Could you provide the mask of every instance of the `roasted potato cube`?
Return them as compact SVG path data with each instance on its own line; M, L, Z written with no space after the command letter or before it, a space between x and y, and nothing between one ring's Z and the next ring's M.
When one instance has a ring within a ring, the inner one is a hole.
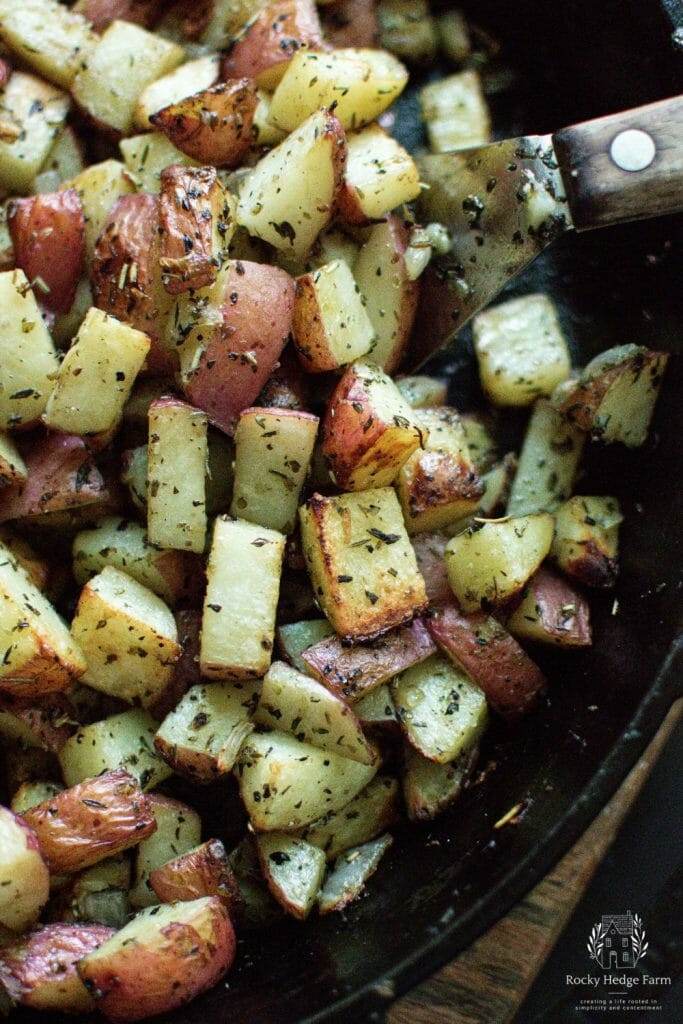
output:
M3 926L14 931L22 931L35 922L49 896L49 871L42 854L38 838L35 832L23 819L4 807L0 807L0 920ZM6 980L0 972L0 980Z
M550 555L562 571L571 578L587 586L603 588L614 586L618 571L618 539L619 527L623 519L617 499L610 497L576 496L563 504L556 512L555 532Z
M130 917L131 909L128 895L131 879L131 865L124 853L99 862L75 876L65 888L60 888L56 906L61 921L70 923L89 922L117 929L124 926Z
M328 111L315 111L289 136L260 160L248 176L241 190L237 210L237 223L253 235L296 258L305 256L322 230L332 219L336 198L341 187L346 153L345 135L337 117ZM283 190L278 184L285 177L291 186Z
M284 658L299 671L305 673L309 670L303 660L302 655L305 650L319 641L333 634L333 629L327 619L314 619L286 624L279 626L277 632L278 647Z
M463 610L470 611L497 606L518 593L530 577L534 574L549 551L553 535L553 518L547 512L533 515L507 518L503 520L478 521L462 533L451 539L445 551L446 564L451 587Z
M137 184L140 191L154 194L160 192L160 180L162 172L171 165L178 165L196 168L197 163L181 151L161 132L146 132L146 133L122 139L119 143L119 148L131 180Z
M298 278L292 328L296 350L305 370L316 373L334 370L368 354L373 348L375 337L373 326L364 307L358 286L348 265L342 260L335 260Z
M392 483L411 454L426 443L429 431L423 428L391 379L373 363L358 361L347 369L331 396L323 422L323 450L337 485L346 491L361 491L368 488L381 488Z
M10 435L0 432L0 488L8 485L25 483L27 478L27 470L26 465Z
M564 580L542 566L524 589L521 602L507 621L506 626L516 637L564 647L582 647L591 645L590 611L588 602Z
M546 294L531 294L512 299L478 314L473 321L474 344L482 385L488 397L494 404L504 406L530 406L538 396L550 396L556 386L566 380L570 372L570 359L567 345L553 301Z
M259 89L257 93L258 102L253 118L252 129L252 146L266 146L271 147L283 141L287 133L274 125L270 119L271 94Z
M547 401L539 400L534 407L527 428L507 506L507 515L518 516L543 511L551 512L570 497L585 441L585 434L567 422Z
M399 390L413 410L445 405L447 397L447 383L437 378L424 375L415 375L413 376L399 377L395 382ZM465 418L461 417L461 421L465 430Z
M58 368L57 354L28 280L22 270L0 272L0 389L0 427L5 428L35 423L44 411L53 386L52 379Z
M76 971L76 963L114 935L114 929L97 924L55 923L46 925L0 949L0 980L12 999L20 1005L36 1010L56 1013L88 1013L94 1009L94 1001Z
M380 218L403 204L414 200L420 193L419 172L411 156L401 145L378 125L371 125L361 131L347 136L347 159L342 190L340 194L340 212L342 219L351 224L363 224Z
M364 729L385 731L395 735L399 730L398 719L389 684L385 683L372 690L357 702L354 709Z
M114 132L126 134L132 127L136 104L142 92L149 84L177 67L183 60L184 52L181 47L126 21L115 20L108 26L76 74L71 86L73 98L98 124Z
M334 867L329 873L318 897L318 908L321 915L334 911L340 911L360 896L368 879L376 870L383 855L393 842L392 836L386 834L370 842L346 851L336 861Z
M167 135L175 146L193 159L203 164L232 168L240 164L252 142L253 136L252 127L258 99L254 82L248 78L235 78L216 85L170 104L151 116L150 121L155 128Z
M378 768L379 760L373 765L366 765L302 742L287 733L275 731L267 733L254 733L242 746L236 767L242 798L254 828L259 831L291 830L308 824L330 811L343 807L370 782Z
M143 794L134 778L125 769L117 769L81 783L26 811L23 816L26 822L36 832L44 858L52 874L75 872L130 848L155 831L156 825L148 798Z
M130 893L130 900L133 906L140 908L155 905L159 901L150 883L150 875L153 870L160 867L179 855L186 853L198 844L201 838L201 820L197 812L187 805L169 797L153 794L147 797L157 826L156 831L142 841L137 848L135 863L135 883Z
M293 55L302 48L320 49L323 41L317 10L313 0L275 0L261 5L252 21L247 20L252 11L245 12L246 28L229 49L223 60L221 77L230 79L244 77L254 79L261 88L272 91L281 79Z
M74 726L69 717L71 708L67 701L54 700L49 703L42 702L38 705L27 705L25 701L13 701L8 698L0 698L0 737L18 741L26 746L36 747L55 752L59 751L74 730Z
M75 735L68 740L59 753L59 760L65 782L70 787L91 777L122 767L137 779L143 791L159 784L172 774L171 770L154 749L154 738L158 724L148 712L135 708L81 727Z
M477 758L478 748L476 744L473 748L464 752L455 761L444 764L438 764L424 757L415 749L406 744L403 778L403 793L409 820L414 821L431 820L452 804L459 796L468 780Z
M309 574L318 600L327 617L341 638L349 640L371 639L407 622L426 608L426 593L405 528L395 493L388 487L326 499L316 493L300 511L303 549Z
M175 398L167 397L152 402L149 412L148 470L148 532L151 541L160 547L204 553L207 523L205 482L208 453L207 431L208 421L205 413Z
M234 959L236 944L235 934L226 910L216 896L144 910L98 949L79 961L77 970L88 990L96 994L96 1004L110 1021L123 1023L161 1014L167 1014L213 986L225 974Z
M209 88L217 81L219 73L219 57L215 54L208 54L182 64L170 73L155 80L143 90L137 101L134 116L135 125L142 131L148 131L151 126L151 116L166 107Z
M272 832L257 836L256 843L258 854L264 876L271 894L287 913L300 920L305 920L314 906L325 872L325 856L322 850L304 840L282 833Z
M272 98L270 117L274 124L289 131L294 130L316 110L334 105L335 114L344 128L357 129L375 120L402 92L408 80L407 69L394 57L385 51L369 49L341 49L326 53L315 53L308 50L299 50L291 60Z
M9 80L0 94L0 121L3 125L2 139L0 143L0 187L14 193L22 194L28 192L33 181L47 159L56 135L64 124L69 108L68 95L37 77L18 71L13 71ZM11 16L13 21L15 10L13 6Z
M86 664L83 654L75 641L71 637L68 629L49 602L34 584L6 547L0 543L0 648L4 653L0 667L0 692L16 697L41 698L51 693L69 689L72 680L84 674Z
M43 77L57 85L68 89L81 65L87 59L97 40L88 21L79 14L70 11L55 0L23 0L19 6L12 0L3 0L0 4L0 36L13 53Z
M92 261L97 241L108 221L112 210L118 199L135 191L134 181L123 164L119 161L111 159L87 167L64 185L75 189L82 203L85 221L85 237L88 266ZM113 272L118 279L119 267ZM133 253L130 257L133 261L136 257Z
M219 898L230 914L232 919L241 917L243 903L238 883L227 856L223 843L216 839L211 839L199 846L167 862L150 873L149 880L152 888L162 903L193 900L205 896L215 896Z
M208 582L203 614L200 661L202 674L212 678L248 679L261 677L269 666L272 656L276 612L285 539L280 533L239 520L219 516L215 524L207 571Z
M303 830L302 835L308 842L322 849L327 860L332 860L345 850L371 840L398 821L399 817L399 791L396 779L383 775L378 775L343 808L329 812Z
M442 153L482 145L491 140L491 121L489 109L484 95L479 74L473 70L466 70L432 82L421 89L420 98L423 119L426 123L431 152Z
M553 398L553 403L570 422L605 443L620 442L631 447L641 446L646 438L669 354L649 350L638 345L622 345L600 354L585 367L578 380L559 387Z

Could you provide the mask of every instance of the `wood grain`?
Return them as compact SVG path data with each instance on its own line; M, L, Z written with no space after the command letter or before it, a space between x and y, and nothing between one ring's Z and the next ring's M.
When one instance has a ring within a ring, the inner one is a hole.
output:
M387 1017L389 1024L505 1024L513 1018L590 882L597 867L610 847L665 744L683 713L683 699L675 703L651 744L614 796L576 844L549 875L541 882L506 916L453 962L392 1006Z

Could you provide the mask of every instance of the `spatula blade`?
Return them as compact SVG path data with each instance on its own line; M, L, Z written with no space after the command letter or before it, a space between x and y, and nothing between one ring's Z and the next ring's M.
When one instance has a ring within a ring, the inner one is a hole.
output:
M422 278L420 302L406 371L418 369L430 356L450 342L468 319L491 302L506 284L572 224L550 135L509 139L474 149L445 154L429 154L419 161L421 177L427 187L419 200L419 214L422 224L437 220L448 227L452 240L451 253L432 262Z

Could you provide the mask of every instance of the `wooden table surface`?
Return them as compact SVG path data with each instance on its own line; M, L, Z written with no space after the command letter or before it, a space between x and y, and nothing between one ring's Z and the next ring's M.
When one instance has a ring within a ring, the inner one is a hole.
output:
M576 844L544 879L500 921L453 962L393 1005L388 1014L389 1024L505 1024L512 1020L584 893L595 871L611 845L666 742L683 712L683 700L679 700L673 706L653 741L614 796Z

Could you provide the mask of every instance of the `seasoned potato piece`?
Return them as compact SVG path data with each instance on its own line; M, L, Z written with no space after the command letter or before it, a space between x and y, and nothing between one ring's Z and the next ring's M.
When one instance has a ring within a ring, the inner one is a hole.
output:
M337 117L328 111L314 111L291 135L262 158L248 176L240 192L236 221L251 234L298 258L303 257L309 250L320 232L332 219L335 201L341 187L346 153L345 135ZM291 185L286 189L280 188L279 181L286 179Z
M524 589L521 602L506 623L507 628L517 637L564 647L581 647L591 645L590 610L586 599L561 578L542 566Z
M25 812L24 819L37 835L43 856L52 874L67 873L82 869L136 845L157 828L148 798L143 794L134 778L125 769L117 769L94 778L90 778Z
M359 288L348 265L342 260L335 260L297 279L296 301L294 306L293 329L294 343L302 365L306 371L318 373L336 369L368 354L374 346L375 334L371 321L364 307Z
M428 430L423 428L391 379L377 365L359 360L350 366L343 375L329 401L323 423L323 450L337 485L346 491L361 491L368 488L381 488L393 482L402 466L413 452L424 445L428 438Z
M12 999L20 1005L36 1010L58 1013L86 1013L94 1009L94 1001L76 972L76 964L83 957L97 948L114 934L114 929L96 924L55 923L46 925L0 949L0 980Z
M556 512L555 533L551 550L551 557L565 574L585 585L595 587L610 587L614 585L618 572L618 539L619 527L623 519L617 499L610 497L576 496L563 504Z
M395 493L388 487L325 499L316 493L300 511L303 550L309 574L319 602L331 624L342 639L354 640L371 639L407 622L426 608L426 593L405 528Z
M0 95L0 120L4 126L0 143L0 187L11 192L22 194L28 192L34 179L41 169L47 158L57 133L63 127L69 108L69 97L59 89L32 75L14 70Z
M154 738L158 724L148 712L135 708L82 727L61 749L59 759L65 781L68 786L73 786L91 777L122 767L137 779L143 790L156 786L172 774L171 768L154 751Z
M0 487L15 484L24 484L27 478L27 470L26 465L10 435L0 432Z
M149 883L161 902L170 903L193 900L205 896L215 896L219 898L230 914L232 919L239 918L242 912L242 898L237 880L229 862L223 843L216 839L211 839L199 846L167 862L150 872Z
M64 889L60 889L57 903L60 919L65 922L90 922L118 929L126 924L130 916L131 909L128 894L131 878L131 868L129 860L123 854L99 862L74 877L72 881Z
M201 820L197 812L187 805L176 800L160 795L154 794L148 797L151 810L157 826L156 831L142 841L137 848L135 863L135 883L130 893L130 900L133 906L138 907L154 906L159 901L150 883L151 872L181 854L186 853L198 844L201 838Z
M39 291L42 304L57 314L66 313L72 306L83 268L85 224L81 202L74 188L59 192L12 200L8 207L8 224L14 247L16 264Z
M470 776L478 755L478 748L476 744L471 750L466 750L455 761L444 764L438 764L424 757L416 750L406 744L403 778L403 794L409 819L413 821L431 820L453 803L461 793Z
M74 188L78 194L82 204L85 220L85 237L88 266L92 261L97 240L108 222L110 213L118 199L133 192L135 188L134 183L125 166L119 161L111 159L87 167L70 180L65 183L65 187Z
M447 397L447 383L437 378L424 375L398 377L395 382L399 390L413 410L445 405ZM463 427L466 431L465 417L461 417Z
M274 125L270 119L271 94L259 89L257 95L258 102L253 118L252 129L253 145L270 147L279 144L286 136L286 132Z
M575 478L585 441L585 434L567 422L547 401L539 400L534 407L527 428L507 506L507 515L518 516L543 511L552 512L571 495Z
M390 685L400 723L408 742L425 757L440 764L452 762L477 742L487 724L487 703L483 692L461 671L438 655L432 657L406 670Z
M171 679L174 663L180 656L176 625L171 612L161 599L125 573L111 566L107 566L89 581L81 592L72 625L72 634L82 650L88 666L84 682L96 689L127 701L147 707L154 703Z
M151 116L166 107L209 88L216 82L219 72L219 57L213 53L182 64L174 70L150 83L142 92L138 98L134 114L135 125L144 132L151 127Z
M253 730L253 716L259 693L252 682L196 684L190 688L177 705L166 717L159 728L154 740L155 747L174 770L198 783L208 783L231 770L241 745Z
M327 619L315 619L292 623L279 626L277 633L278 646L281 653L290 664L300 672L306 673L308 669L302 657L303 652L318 641L330 636L334 631Z
M286 533L291 533L296 525L299 498L311 459L319 422L317 417L305 412L283 409L252 408L242 411L235 435L235 455L234 484L231 511L234 516Z
M398 821L399 817L399 788L396 779L383 775L378 775L343 808L329 812L303 830L302 835L308 842L322 849L327 860L332 860L345 850L371 840Z
M215 524L212 544L207 570L208 583L203 614L200 661L202 674L214 678L258 678L264 674L271 662L274 637L275 617L285 540L281 533L242 521L219 516Z
M203 12L197 31L190 31L191 38L198 32L202 44L213 50L225 49L228 45L232 43L241 30L264 6L265 0L213 0L207 13ZM194 28L191 21L189 27Z
M3 926L14 931L22 931L31 925L38 917L49 896L49 871L41 852L38 838L34 830L22 818L0 805L0 920ZM0 973L0 980L5 980Z
M392 836L386 834L361 846L348 850L338 858L332 870L328 875L324 885L318 897L318 908L321 915L344 909L361 894L369 877L375 872L383 855L393 842Z
M147 445L143 445L134 449L123 451L121 461L121 481L128 489L132 503L137 509L146 514L148 491L148 470Z
M20 815L30 808L53 797L65 788L57 782L41 780L23 782L12 797L10 808L14 814Z
M124 405L150 348L149 338L141 332L93 307L88 312L71 347L60 366L43 418L48 427L68 433L84 435L113 430L117 427L122 416Z
M36 747L55 752L61 748L75 729L70 720L69 714L72 710L67 701L54 700L50 703L44 703L34 706L27 706L24 701L13 701L8 698L0 698L0 736L18 741L27 746Z
M242 798L254 828L259 831L291 830L308 824L329 811L343 807L370 782L378 768L379 758L374 765L366 765L302 742L283 732L275 731L267 733L255 733L243 744L236 767Z
M570 364L568 348L553 301L546 294L532 294L516 298L479 313L473 320L473 336L482 385L489 398L494 404L504 406L530 406L538 396L548 395L570 375Z
M150 540L161 547L203 553L205 545L207 523L205 482L208 452L207 435L207 417L205 413L175 398L167 397L153 402L149 412L148 472L148 529Z
M484 693L492 709L509 718L519 717L533 706L545 685L544 675L516 641L497 620L483 612L463 613L452 601L434 610L427 621L430 632L438 645L457 667L463 669Z
M77 970L88 990L96 994L96 1005L110 1021L123 1023L170 1012L210 988L225 974L234 959L236 944L235 934L226 910L216 896L142 911L120 931L96 950L79 961Z
M141 93L152 82L176 68L183 60L184 52L181 47L126 21L115 20L106 29L79 69L72 83L72 94L77 103L101 126L114 132L126 134L132 128L135 109Z
M41 698L51 693L69 689L72 680L84 674L86 664L83 655L66 626L51 605L4 545L0 544L0 648L4 653L0 667L0 692L17 697Z
M273 832L257 836L256 843L258 854L264 876L271 894L287 913L300 920L305 920L314 906L325 872L325 855L320 849L302 839L282 833Z
M431 152L440 153L482 145L491 140L491 121L488 106L485 99L479 74L473 70L467 70L438 80L423 87L420 92L422 115L426 124Z
M227 259L228 247L235 225L232 198L217 178L215 167L205 167L194 169L173 165L161 172L160 220L162 281L167 292L174 294L211 284L216 278L218 269Z
M58 369L57 355L52 340L43 320L33 292L23 270L0 272L0 428L15 427L37 421L45 409L52 387L52 377Z
M143 192L158 193L160 189L160 176L165 168L174 165L197 167L196 162L177 149L162 132L147 132L143 134L121 139L118 145L126 167L131 178Z
M73 13L55 0L21 0L20 5L14 0L0 0L0 37L13 53L43 77L57 85L68 89L77 73L95 45L97 40L88 21L78 13Z
M553 534L553 518L545 512L533 515L510 518L498 521L479 521L451 540L447 546L445 555L450 585L464 611L474 611L482 607L497 606L519 592L549 552Z
M84 169L84 158L80 140L73 128L66 124L56 134L54 142L39 173L35 177L31 190L34 194L49 193L53 192Z
M364 224L371 220L376 220L402 204L413 201L420 193L419 173L413 159L404 148L378 125L372 125L347 137L347 159L343 186L340 196L339 205L341 217L350 224Z
M377 5L377 13L380 29L380 44L400 58L408 61L419 62L435 57L438 47L439 41L436 23L432 17L426 0L381 0Z
M408 74L405 68L395 57L383 50L363 49L341 49L326 53L315 53L302 49L293 56L273 96L269 118L279 127L292 131L319 108L334 105L335 114L344 128L357 129L375 120L402 92L407 82Z
M553 403L570 422L606 443L619 442L631 447L641 446L645 441L669 354L649 350L638 345L622 345L609 350L599 355L587 365L576 382L568 382L553 395Z
M477 508L484 489L470 456L464 431L456 410L446 406L437 408L418 410L414 415L427 436L423 450L415 451L400 469L396 482L396 486L408 532L413 533L439 530L474 512Z
M152 126L165 133L176 147L200 163L232 168L239 165L250 146L253 138L252 127L258 99L254 82L247 78L235 78L218 84L166 106L150 117Z
M394 735L398 730L398 720L389 685L385 683L374 689L356 703L354 709L364 729L389 731Z
M453 595L448 579L445 558L445 550L450 538L448 533L443 532L417 534L411 537L411 541L415 554L419 570L425 582L426 592L430 605L452 600Z
M410 625L389 633L370 643L350 645L341 642L337 636L324 638L302 651L301 658L305 670L325 684L330 690L346 701L354 703L400 672L435 653L436 648L422 619L416 619Z
M272 91L281 79L293 55L302 48L320 49L322 42L322 34L316 7L312 0L273 0L273 2L259 5L262 9L253 20L247 23L244 33L229 49L223 60L222 78L238 78L245 77L254 79L261 88Z

